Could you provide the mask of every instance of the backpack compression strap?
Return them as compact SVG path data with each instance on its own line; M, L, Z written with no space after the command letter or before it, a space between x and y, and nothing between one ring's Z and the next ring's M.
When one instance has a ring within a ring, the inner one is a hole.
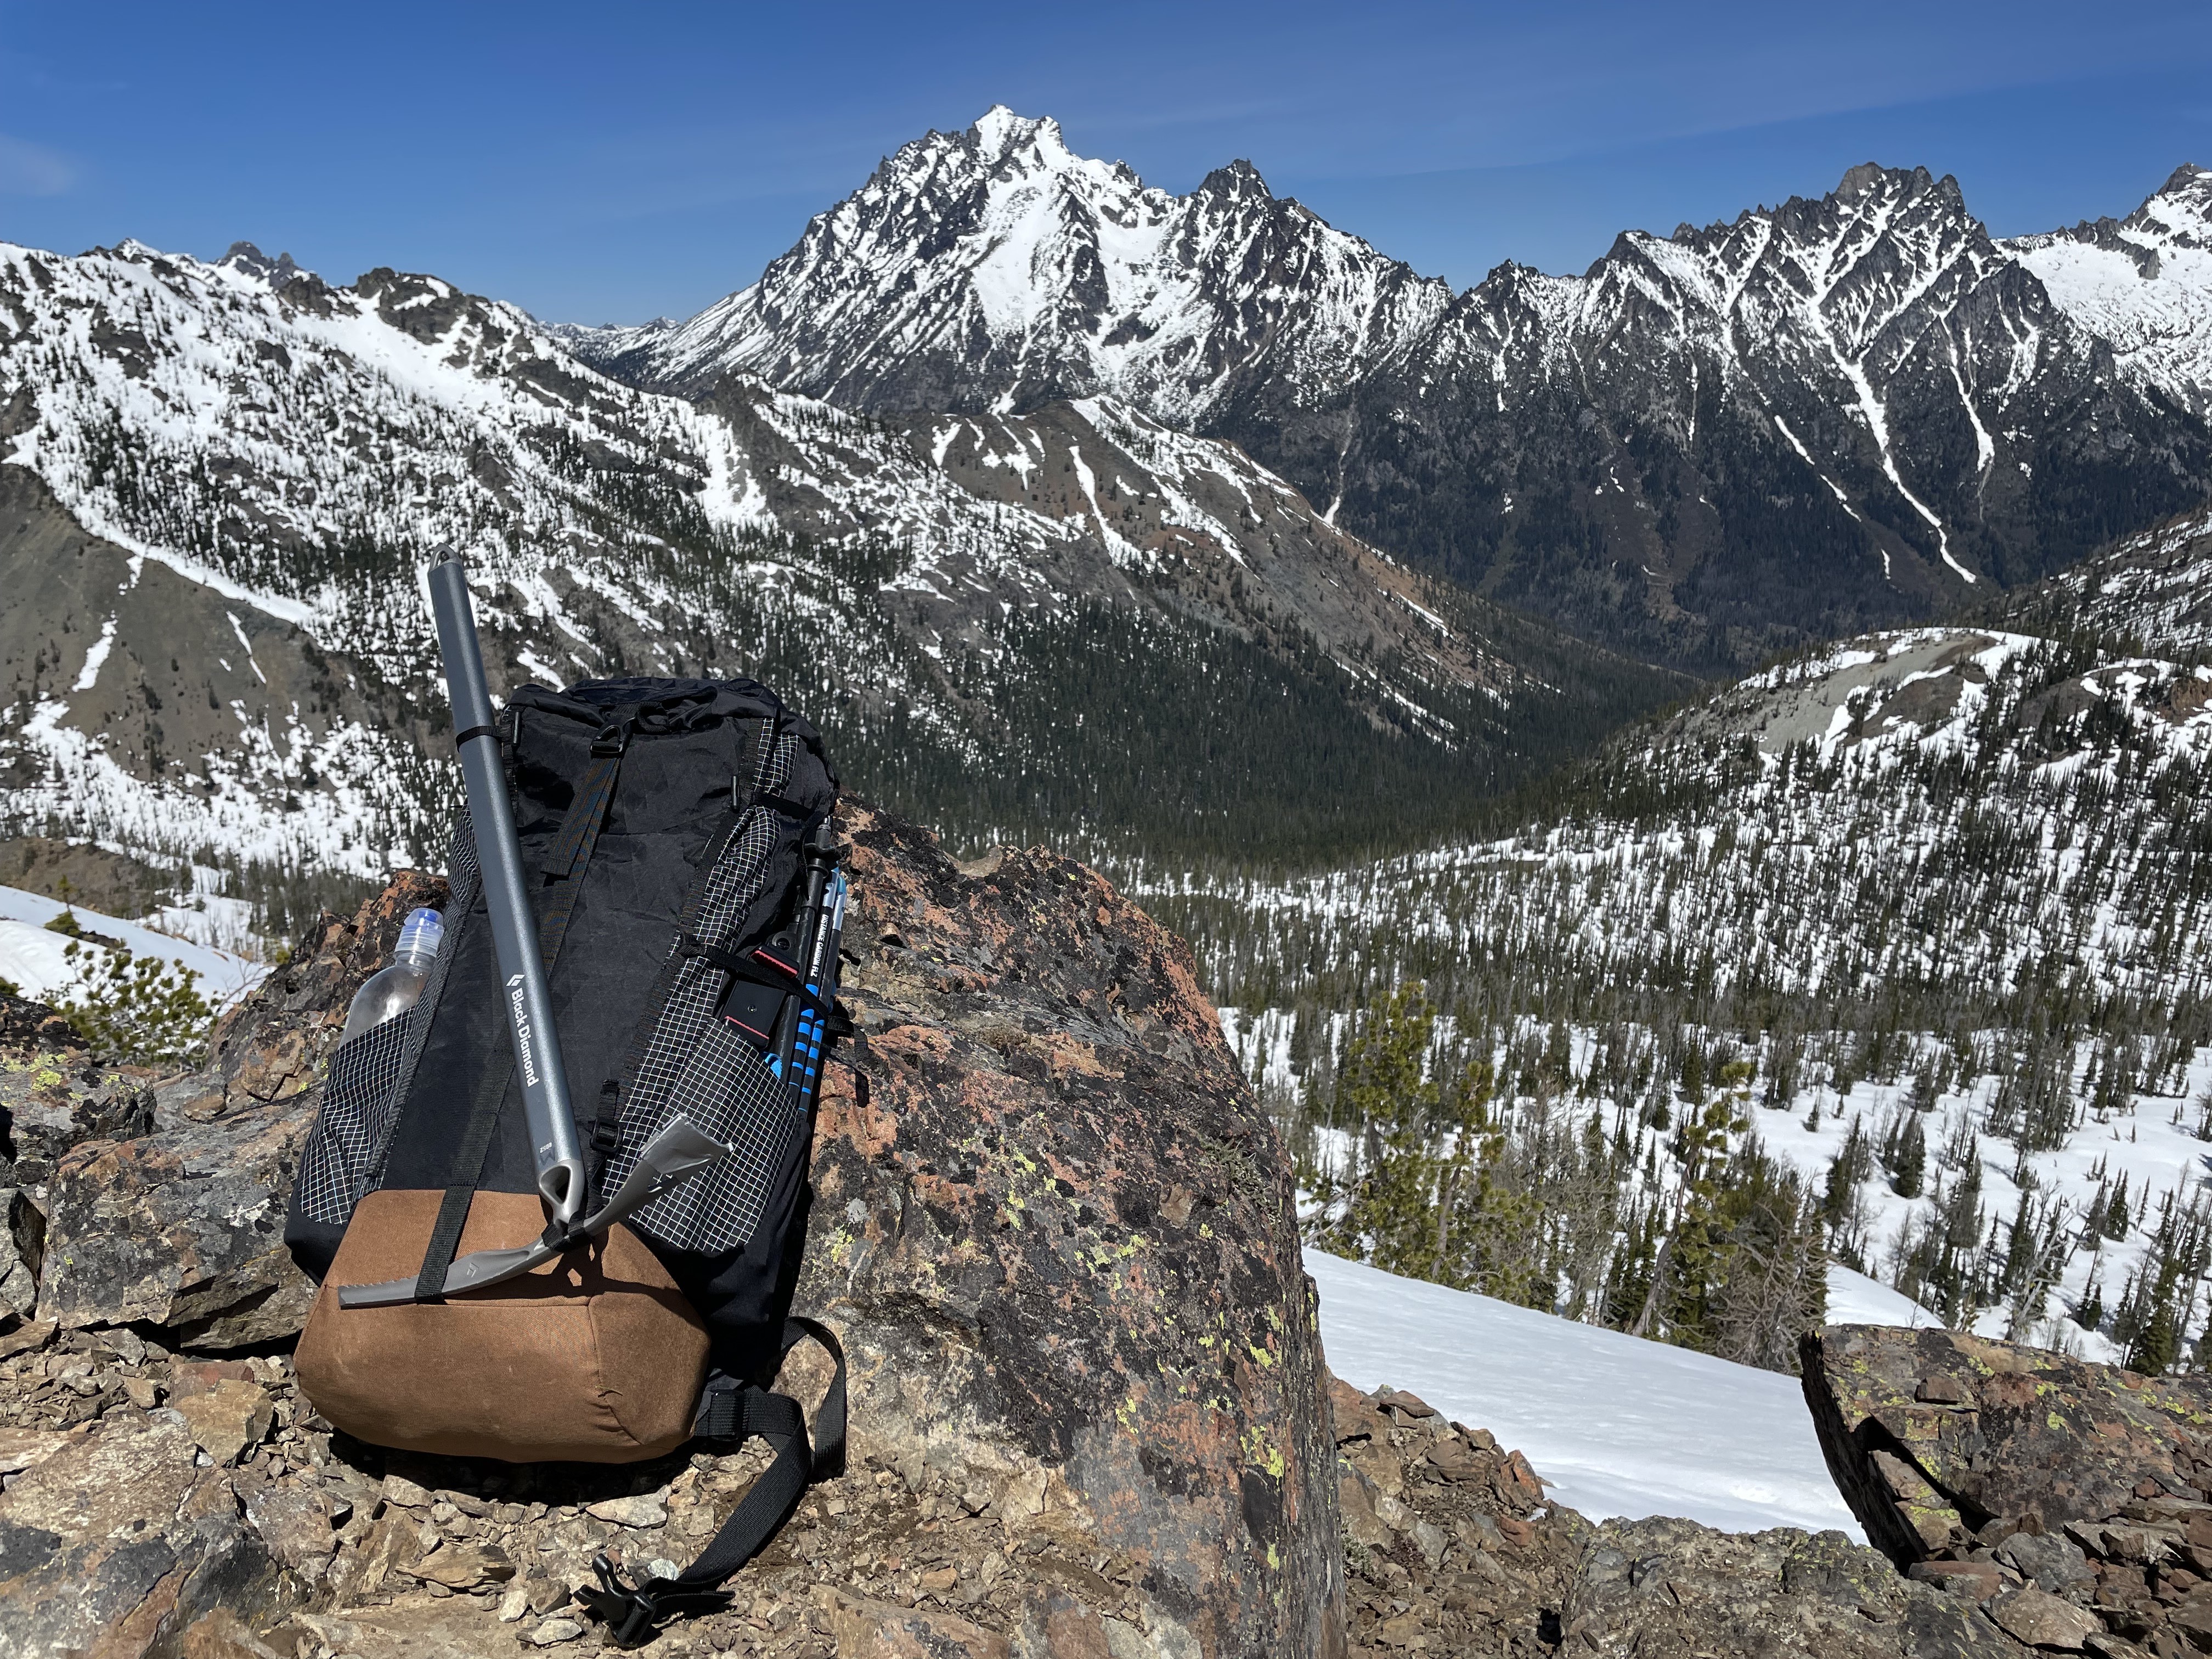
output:
M835 1373L815 1417L821 1444L811 1446L802 1410L795 1400L719 1373L708 1379L695 1424L695 1438L736 1443L757 1435L776 1447L775 1457L692 1565L673 1578L651 1577L630 1585L605 1553L592 1560L600 1584L576 1591L581 1604L606 1624L609 1639L619 1649L635 1649L651 1640L663 1620L720 1611L733 1597L720 1584L762 1550L786 1522L809 1484L842 1470L847 1420L846 1368L842 1348L834 1333L816 1320L794 1316L785 1322L783 1352L810 1337L831 1355Z

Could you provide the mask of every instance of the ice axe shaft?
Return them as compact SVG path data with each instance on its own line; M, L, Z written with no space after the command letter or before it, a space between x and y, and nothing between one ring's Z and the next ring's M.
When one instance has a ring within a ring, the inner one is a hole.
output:
M574 1230L570 1238L599 1233L626 1219L671 1188L702 1171L731 1150L704 1133L688 1118L678 1117L649 1141L614 1197ZM455 1261L447 1273L442 1295L486 1288L520 1276L562 1253L567 1245L542 1238L528 1246L473 1252ZM339 1304L343 1309L406 1304L416 1300L417 1280L411 1279L338 1287Z
M450 697L456 741L501 980L500 994L512 1042L540 1190L558 1224L573 1223L586 1200L588 1180L578 1143L539 944L493 721L495 718L462 562L447 548L427 575Z

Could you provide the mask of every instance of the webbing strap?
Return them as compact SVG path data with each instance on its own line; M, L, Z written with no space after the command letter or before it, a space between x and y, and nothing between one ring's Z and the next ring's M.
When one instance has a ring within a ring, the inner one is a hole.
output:
M665 1619L719 1611L732 1600L720 1584L764 1547L787 1519L810 1483L842 1470L847 1423L846 1364L836 1334L815 1320L794 1316L786 1321L783 1352L810 1338L828 1351L836 1365L832 1382L815 1416L819 1444L810 1444L802 1409L795 1400L719 1374L708 1382L694 1427L696 1438L735 1441L759 1436L776 1447L776 1455L692 1565L674 1578L652 1577L628 1584L610 1559L602 1553L592 1563L600 1584L577 1591L582 1604L606 1624L610 1640L622 1650L642 1646Z
M549 980L557 960L618 779L622 750L618 740L609 753L595 743L592 763L575 793L547 859L544 872L554 888L539 921L540 952ZM466 1182L446 1188L416 1283L418 1301L441 1297L477 1188L514 1073L512 1047L502 1045L481 1081L456 1162L455 1172Z
M432 1300L442 1296L447 1273L454 1258L513 1074L514 1062L511 1049L503 1048L481 1079L456 1163L456 1172L467 1176L467 1184L447 1187L416 1279L416 1296L418 1300Z

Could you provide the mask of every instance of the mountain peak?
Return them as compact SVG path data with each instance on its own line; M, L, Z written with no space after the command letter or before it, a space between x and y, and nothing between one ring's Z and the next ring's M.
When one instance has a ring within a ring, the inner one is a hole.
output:
M1240 157L1224 167L1214 168L1200 182L1198 193L1224 196L1234 198L1272 198L1272 191L1254 164Z
M1939 181L1923 167L1893 169L1869 161L1847 169L1832 194L1832 199L1851 205L1885 191L1903 193L1932 191L1964 209L1963 194L1954 178L1948 173Z
M1050 117L1023 118L1004 104L995 104L971 125L967 135L985 162L994 165L1021 149L1032 149L1050 161L1073 160L1057 121Z
M296 278L314 274L298 265L288 251L282 252L272 261L249 240L234 241L216 264L259 279L273 288L280 288Z

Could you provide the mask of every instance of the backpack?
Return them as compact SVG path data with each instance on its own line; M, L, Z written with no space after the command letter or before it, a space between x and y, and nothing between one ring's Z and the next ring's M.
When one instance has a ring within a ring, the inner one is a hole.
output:
M659 1619L726 1606L720 1583L772 1538L811 1479L836 1471L844 1436L844 1358L828 1329L789 1313L805 1224L813 1102L779 1076L773 1035L793 997L826 1037L842 1029L831 1006L794 981L810 847L820 869L838 786L816 730L754 681L625 678L516 690L496 724L581 1146L599 1196L616 1192L655 1133L683 1116L732 1152L632 1214L518 1279L442 1297L455 1257L549 1240L465 806L452 837L450 900L437 955L415 1006L345 1042L333 1056L295 1185L285 1239L318 1291L294 1361L302 1391L331 1424L371 1444L447 1455L526 1462L629 1462L661 1456L693 1439L768 1438L778 1455L696 1562L677 1577L626 1583L603 1554L584 1598L623 1647L649 1640ZM767 1391L785 1352L810 1336L829 1350L836 1370L811 1445L798 1403ZM340 1306L338 1288L413 1277L414 1296L397 1305Z

